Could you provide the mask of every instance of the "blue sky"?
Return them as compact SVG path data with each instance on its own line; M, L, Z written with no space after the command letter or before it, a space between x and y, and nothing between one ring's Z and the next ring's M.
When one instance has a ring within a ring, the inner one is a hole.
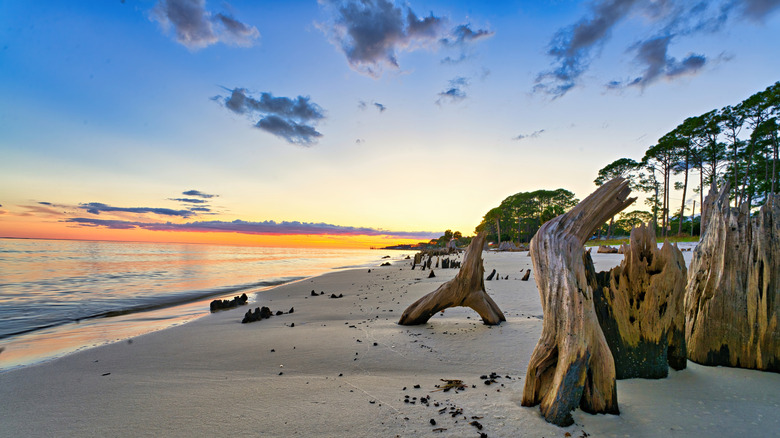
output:
M102 211L99 218L137 223L244 222L268 225L298 222L399 232L458 230L470 234L485 212L514 192L564 187L582 198L593 190L597 170L619 157L640 158L648 147L687 117L737 102L779 80L780 2L775 0L725 0L702 3L666 0L468 2L462 1L291 1L287 2L174 0L76 1L0 1L0 93L0 235L14 235L27 224L30 235L84 228L69 219L99 219L85 207L95 202L127 211ZM207 208L185 218L163 212L182 208L181 193L194 189L217 195ZM44 216L34 208L42 202L62 207Z

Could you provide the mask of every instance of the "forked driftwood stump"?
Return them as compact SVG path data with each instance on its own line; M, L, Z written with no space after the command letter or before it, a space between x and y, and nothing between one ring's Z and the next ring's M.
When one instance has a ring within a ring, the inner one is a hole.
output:
M415 302L406 309L398 323L402 325L417 325L426 323L435 313L450 307L463 306L472 308L481 316L484 323L490 325L495 325L506 320L502 312L485 290L484 281L484 270L481 253L486 237L486 232L481 232L474 238L468 248L459 272L453 279L443 284L436 290L426 295Z
M780 372L780 234L780 195L770 195L755 217L751 218L745 204L739 209L728 206L728 184L725 185L708 214L707 225L700 242L693 253L685 299L686 319L686 337L688 358L700 364L738 367Z
M588 282L584 244L597 228L633 202L635 198L627 199L630 190L628 181L617 177L603 185L568 212L544 224L532 240L530 250L544 315L542 335L532 354L526 375L522 406L534 406L540 403L540 410L546 420L560 426L567 426L574 423L570 412L578 406L586 412L618 414L614 361L598 321L594 307L592 286Z
M684 295L687 282L687 271L681 250L667 242L658 250L654 227L641 225L631 231L630 245L621 247L624 258L620 265L607 272L594 273L598 284L594 289L594 303L599 322L614 359L617 379L636 378L662 378L667 376L669 366L677 370L686 368Z

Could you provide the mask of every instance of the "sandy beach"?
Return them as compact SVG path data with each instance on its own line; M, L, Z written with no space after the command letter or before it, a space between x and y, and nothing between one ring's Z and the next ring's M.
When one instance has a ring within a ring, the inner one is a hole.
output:
M395 324L406 306L457 274L455 269L435 270L435 279L401 261L389 266L335 272L262 292L246 307L214 313L187 324L97 348L86 350L46 363L0 373L0 436L190 436L465 437L545 437L776 436L780 427L780 374L700 365L688 361L688 368L661 380L632 379L617 382L620 416L574 413L575 425L563 429L545 422L537 409L519 406L527 364L542 329L542 311L532 272L530 281L521 282L522 271L531 267L531 258L525 253L483 253L485 271L496 269L505 280L486 282L486 288L508 319L496 327L484 326L475 311L465 308L448 309L421 326L407 327ZM248 324L239 323L247 309L266 305L273 311L293 312ZM592 253L598 271L617 265L623 255ZM443 380L461 379L466 388L443 391Z

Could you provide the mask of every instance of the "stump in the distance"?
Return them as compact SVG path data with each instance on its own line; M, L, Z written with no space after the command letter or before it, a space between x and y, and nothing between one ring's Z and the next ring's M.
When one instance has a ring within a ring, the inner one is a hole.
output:
M406 309L398 323L402 325L417 325L426 323L435 313L450 307L464 306L472 308L481 316L484 323L490 325L495 325L506 320L504 315L485 290L484 281L484 270L481 253L487 233L483 232L473 238L458 274L451 280L443 284L436 290L426 295L415 302Z
M606 183L568 212L544 224L533 238L530 251L544 314L542 335L532 354L526 375L522 406L534 406L540 403L540 410L546 420L560 426L567 426L574 423L570 412L578 406L588 413L619 413L617 399L614 361L597 318L593 301L593 286L589 284L586 264L590 259L585 255L584 244L597 228L633 202L635 198L627 199L630 189L627 180L616 178Z
M687 271L681 251L667 241L658 250L654 228L643 224L631 231L629 246L623 246L624 260L609 271L596 274L598 286L594 288L594 301L600 324L614 359L617 379L636 378L662 378L667 376L669 366L677 370L684 369L686 365L684 296L687 279Z
M780 372L780 195L769 195L763 206L752 219L744 203L740 209L729 207L728 183L717 196L707 218L707 224L699 244L693 253L685 299L686 321L685 334L689 359L704 365L718 365Z

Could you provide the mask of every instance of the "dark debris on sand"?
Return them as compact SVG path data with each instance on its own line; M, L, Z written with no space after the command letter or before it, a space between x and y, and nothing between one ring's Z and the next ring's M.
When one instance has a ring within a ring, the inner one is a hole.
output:
M210 304L210 311L215 312L221 310L232 308L247 304L248 298L245 293L240 296L236 296L231 300L213 300Z

